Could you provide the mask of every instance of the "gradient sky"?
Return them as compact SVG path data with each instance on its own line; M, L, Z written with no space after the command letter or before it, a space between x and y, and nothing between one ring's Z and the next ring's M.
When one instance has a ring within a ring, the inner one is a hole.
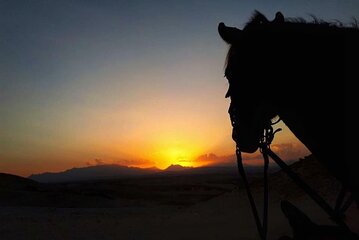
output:
M68 168L103 163L113 163L143 167L156 166L162 168L174 163L195 166L224 161L234 152L234 144L231 139L231 129L227 111L230 101L224 98L228 85L222 73L227 47L217 34L217 24L222 21L228 25L243 27L255 9L260 10L271 20L278 9L288 17L302 17L309 19L309 14L328 20L336 19L349 23L353 17L359 18L359 0L333 1L311 0L295 1L291 0L213 1L163 0L159 1L47 0L0 0L0 172L7 172L26 176L32 173L63 170ZM277 136L276 149L288 157L296 157L308 153L287 129Z

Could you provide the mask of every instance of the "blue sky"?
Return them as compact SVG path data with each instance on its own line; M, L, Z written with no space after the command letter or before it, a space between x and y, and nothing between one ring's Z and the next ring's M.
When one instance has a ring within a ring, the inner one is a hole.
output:
M101 159L118 162L131 160L134 164L146 161L154 165L161 165L156 158L164 158L170 155L174 158L193 158L197 155L213 152L222 155L229 154L233 148L230 126L227 114L228 100L224 99L227 83L223 76L223 66L227 47L217 34L217 24L222 21L228 25L243 27L256 8L271 19L279 9L287 17L303 17L310 20L309 14L328 20L352 21L352 17L359 18L359 1L318 1L279 1L225 1L132 1L36 0L30 1L0 0L0 114L1 118L0 133L0 170L25 175L35 171L56 170L82 165L92 159ZM281 142L294 142L293 137L284 133ZM170 164L173 160L164 162Z

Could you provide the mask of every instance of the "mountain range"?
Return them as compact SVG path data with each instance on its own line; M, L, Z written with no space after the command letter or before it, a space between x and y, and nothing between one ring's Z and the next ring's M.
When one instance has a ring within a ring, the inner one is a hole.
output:
M49 172L37 174L32 174L27 178L34 180L38 182L50 183L55 182L60 182L83 181L89 180L108 179L117 178L119 177L124 178L129 177L142 176L156 173L162 170L155 168L142 168L130 167L113 164L107 164L105 165L100 165L69 169L62 172Z
M110 165L100 165L78 168L74 168L60 172L49 172L37 174L33 174L28 177L29 179L44 183L68 182L94 180L106 179L127 178L160 175L158 176L169 175L197 174L226 173L232 173L236 174L237 170L235 166L218 166L200 167L196 168L192 167L184 167L180 165L171 165L167 168L163 170L154 167L152 168L144 168L130 167L112 164ZM250 173L262 171L262 166L247 166L246 170Z

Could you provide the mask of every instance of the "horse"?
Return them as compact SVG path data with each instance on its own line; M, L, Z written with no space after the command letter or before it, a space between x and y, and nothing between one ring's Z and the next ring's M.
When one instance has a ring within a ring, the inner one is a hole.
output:
M242 30L232 27L228 27L223 23L218 24L218 32L222 39L230 45L226 60L225 75L229 83L229 89L225 96L231 98L229 113L234 116L235 120L232 137L236 141L241 152L252 153L258 149L263 130L274 118L279 117L316 158L324 164L330 171L353 195L358 202L359 180L357 172L356 159L349 157L349 113L351 106L350 84L359 79L359 73L356 69L357 59L359 51L359 29L355 27L347 27L317 20L313 22L307 22L296 20L286 20L281 12L277 12L274 20L270 21L260 12L256 12L252 18Z
M356 110L354 105L355 91L353 87L354 81L359 79L359 73L357 69L359 52L359 30L357 24L346 26L337 22L325 22L314 17L314 21L306 21L301 18L285 18L281 12L277 12L274 19L270 21L261 13L256 11L248 23L241 29L226 26L223 22L218 25L218 31L220 36L229 46L225 67L225 76L228 80L229 86L226 96L232 100L228 111L231 116L233 129L232 136L240 152L252 153L259 149L264 130L273 123L274 119L280 118L292 132L308 149L342 184L344 189L350 193L358 205L359 201L359 179L357 159L349 156L349 149L355 149L354 142L350 140L350 136L357 123L350 122Z

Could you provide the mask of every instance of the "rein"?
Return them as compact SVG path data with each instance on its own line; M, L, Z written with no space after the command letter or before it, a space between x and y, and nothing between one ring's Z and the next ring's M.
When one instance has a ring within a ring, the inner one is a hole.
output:
M343 213L348 206L345 206L339 211L343 196L343 190L339 194L335 209L334 209L314 190L307 184L295 173L294 173L286 163L270 149L270 144L274 138L274 134L282 130L280 128L274 131L272 125L276 124L279 120L274 123L269 123L264 129L264 133L259 143L259 147L264 159L264 164L263 179L264 183L263 204L263 212L262 223L258 212L257 207L252 194L243 164L242 155L239 146L239 138L234 138L236 145L237 166L239 174L243 181L249 201L259 235L262 240L267 240L268 218L268 198L269 194L268 187L268 177L269 157L300 187L307 193L309 197L317 203L330 217L336 224L344 230L355 235L355 234L351 232L349 228L342 219ZM233 128L233 136L237 136L235 130L238 123L235 114L235 108L231 105L229 112ZM349 200L346 202L350 202L350 198ZM349 205L347 203L343 205Z
M240 152L238 143L237 142L236 151L238 171L243 180L248 198L251 206L252 213L254 217L258 232L260 236L263 240L267 239L268 219L268 198L269 194L268 181L268 177L269 159L267 151L268 150L276 132L281 131L281 129L277 129L274 133L271 125L265 129L264 135L260 141L260 150L263 156L264 162L264 168L263 175L264 183L263 206L263 217L261 223L256 204L253 197L249 184L244 168L242 159L241 150Z

